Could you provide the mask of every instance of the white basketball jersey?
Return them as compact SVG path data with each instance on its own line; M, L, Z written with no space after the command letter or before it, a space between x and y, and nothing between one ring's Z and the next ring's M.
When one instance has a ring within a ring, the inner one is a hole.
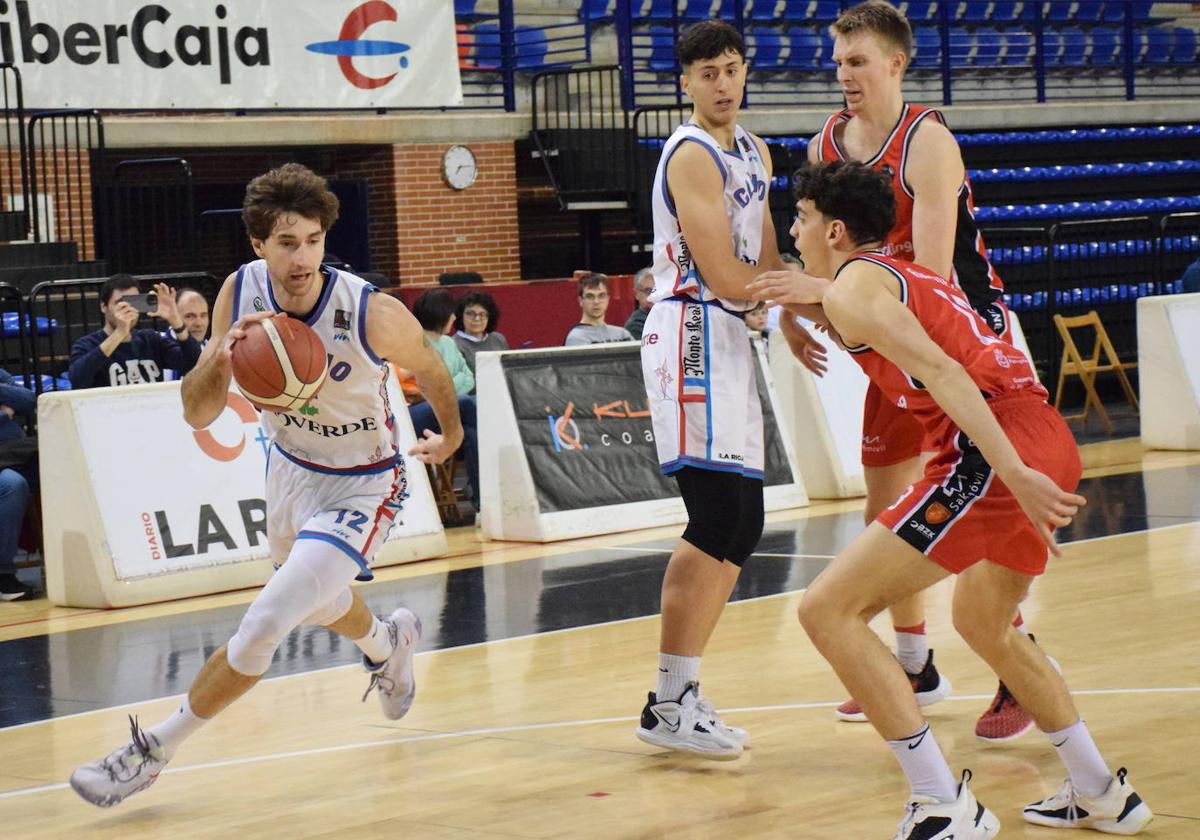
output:
M386 390L391 368L371 350L366 340L366 309L369 296L379 289L354 275L322 265L319 279L324 285L316 306L305 320L325 344L329 367L326 381L317 396L305 406L295 411L262 411L260 421L267 434L287 458L314 471L347 475L380 470L397 459L398 450L393 411ZM265 261L260 260L241 266L236 275L233 302L233 320L257 312L282 312L282 308L276 303Z
M720 299L710 291L692 258L678 221L673 200L669 193L666 174L669 160L681 143L694 142L706 148L723 177L725 209L731 228L733 253L742 261L754 265L759 261L769 185L768 174L755 140L740 126L735 126L734 143L736 151L726 151L709 133L689 121L676 129L664 146L655 177L652 198L654 233L654 253L653 274L656 286L651 299L655 302L674 296L685 296L702 301L719 301L725 308L735 311L748 311L756 305L753 301Z

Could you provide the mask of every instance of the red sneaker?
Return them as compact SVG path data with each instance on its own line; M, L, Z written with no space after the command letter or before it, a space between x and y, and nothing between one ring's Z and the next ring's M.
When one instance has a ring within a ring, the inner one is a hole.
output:
M1034 728L1034 720L1021 706L1009 691L1003 682L1000 682L997 692L991 704L976 722L975 735L982 740L993 742L1006 742L1017 738Z

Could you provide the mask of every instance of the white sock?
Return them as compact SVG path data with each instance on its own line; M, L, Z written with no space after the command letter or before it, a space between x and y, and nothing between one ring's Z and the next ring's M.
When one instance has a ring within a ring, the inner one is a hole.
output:
M958 786L928 724L908 738L887 741L909 782L912 795L929 797L941 802L953 802L958 796Z
M927 660L929 651L928 639L925 630L925 624L923 622L915 627L894 627L897 646L897 658L906 672L910 674L918 674L923 670Z
M683 694L688 682L698 682L701 657L678 656L660 653L656 695L657 701L677 701Z
M1066 767L1073 786L1082 794L1089 797L1097 797L1104 793L1113 777L1098 750L1083 720L1079 719L1071 726L1058 731L1045 733Z
M378 665L388 659L394 650L394 646L391 640L387 625L376 616L373 615L371 628L365 636L354 641L355 643L371 663Z
M166 759L170 759L183 741L201 728L209 719L197 716L192 710L188 699L185 695L180 707L165 720L151 728L144 730L146 734L152 736L164 750Z

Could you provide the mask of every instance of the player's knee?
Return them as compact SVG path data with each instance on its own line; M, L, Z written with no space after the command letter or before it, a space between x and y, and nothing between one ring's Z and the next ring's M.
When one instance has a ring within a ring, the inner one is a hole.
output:
M831 614L828 601L820 590L811 587L805 591L797 608L797 615L800 623L806 633L816 646L820 647L828 631Z
M762 536L765 522L765 515L760 492L756 502L752 500L743 504L737 527L730 541L725 559L741 568L755 550Z
M294 627L280 615L272 615L269 611L258 609L252 604L240 624L237 632L230 640L227 647L227 656L230 666L237 671L248 676L259 676L267 671L278 647L286 636Z
M683 535L683 539L698 550L720 562L728 555L728 551L733 535L730 531L722 527L719 519L706 517L701 518L691 517Z

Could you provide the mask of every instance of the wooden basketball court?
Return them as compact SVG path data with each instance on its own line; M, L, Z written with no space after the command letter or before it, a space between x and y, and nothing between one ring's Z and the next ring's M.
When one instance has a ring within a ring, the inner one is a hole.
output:
M729 721L750 729L754 746L740 761L724 763L679 758L639 743L632 731L653 676L659 626L654 615L627 615L627 607L652 611L662 567L678 528L544 546L482 544L469 528L451 538L455 557L383 572L362 591L379 610L411 592L428 628L418 660L418 702L398 726L384 720L373 697L359 703L367 682L348 644L337 646L320 630L290 639L267 680L185 744L155 786L109 812L84 803L64 783L75 765L107 753L128 738L127 713L153 723L169 712L205 654L254 593L244 592L112 612L53 609L44 601L0 606L0 658L6 727L0 730L0 836L7 838L87 837L302 838L885 838L901 819L907 787L889 751L868 725L838 722L831 713L845 692L801 631L794 614L803 587L848 536L861 503L841 501L771 516L758 564L767 571L746 580L726 612L704 661L703 684ZM1200 453L1143 455L1135 441L1086 447L1088 511L1066 535L1064 556L1034 588L1024 613L1043 646L1059 660L1098 743L1115 768L1122 765L1158 817L1144 837L1200 838ZM949 627L949 581L931 593L928 625L940 668L954 683L954 696L927 712L954 769L972 768L976 793L1003 821L1002 837L1053 837L1056 832L1023 824L1020 807L1057 789L1064 774L1048 743L1035 732L1002 747L974 739L973 723L995 692L995 679ZM143 683L160 698L107 709L124 689ZM87 679L63 677L63 658Z

